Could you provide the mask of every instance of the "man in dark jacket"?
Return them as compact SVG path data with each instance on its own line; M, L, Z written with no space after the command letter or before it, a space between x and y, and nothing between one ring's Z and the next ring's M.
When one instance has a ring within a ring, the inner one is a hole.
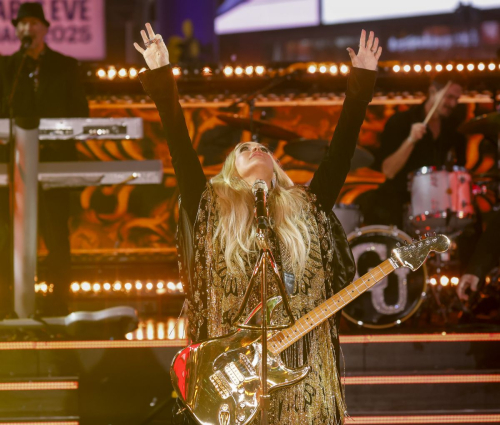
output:
M80 81L77 61L52 50L46 45L45 40L50 24L45 18L42 6L38 3L23 3L20 7L17 18L12 20L17 36L22 42L22 49L10 56L0 57L0 117L8 118L11 106L13 117L65 118L76 117L87 117L89 113L87 101ZM54 284L53 302L47 305L41 305L43 315L59 315L67 312L66 300L70 277L70 254L68 220L69 216L69 191L65 189L53 189L39 192L40 230L44 237L49 253L46 261L48 270L48 284ZM70 141L45 141L40 144L40 161L71 161L77 159L74 143ZM12 311L12 289L8 280L8 273L0 273L0 317ZM0 225L3 229L1 233L8 234L8 194L5 189L0 194ZM8 237L0 237L0 269L6 270L8 258ZM8 147L2 146L0 150L0 161L4 162L8 161ZM19 71L19 80L10 106L9 101L16 76Z

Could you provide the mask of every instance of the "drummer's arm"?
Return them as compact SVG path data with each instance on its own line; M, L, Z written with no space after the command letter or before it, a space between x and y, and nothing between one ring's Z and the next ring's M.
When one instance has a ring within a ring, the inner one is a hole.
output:
M382 171L388 179L394 178L404 166L408 160L417 142L423 137L427 130L426 125L422 123L416 123L412 125L410 133L398 149L384 160L382 164ZM391 137L390 132L391 134L390 127L394 124L390 121L389 121L384 132L386 137Z

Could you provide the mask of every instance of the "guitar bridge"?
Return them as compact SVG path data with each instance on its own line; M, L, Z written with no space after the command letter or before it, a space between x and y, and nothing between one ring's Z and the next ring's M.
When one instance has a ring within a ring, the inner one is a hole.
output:
M210 380L221 397L223 399L227 399L231 394L231 387L224 376L221 371L217 371L212 375L210 376Z

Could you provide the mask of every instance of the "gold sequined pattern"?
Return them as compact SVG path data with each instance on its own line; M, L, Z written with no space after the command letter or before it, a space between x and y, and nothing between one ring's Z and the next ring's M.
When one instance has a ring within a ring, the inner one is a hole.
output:
M245 272L231 273L226 268L223 242L213 238L219 225L217 199L209 183L203 196L194 229L195 261L195 280L188 305L190 312L188 316L192 335L197 339L220 337L235 330L232 324L245 292L257 258L258 252L250 256ZM338 370L334 343L337 337L335 321L332 317L282 353L282 359L290 368L308 364L312 369L306 378L295 385L271 393L270 424L289 425L343 424L345 408ZM311 236L311 250L302 276L296 276L294 290L290 303L294 317L299 318L327 299L327 289L332 287L333 267L330 263L332 258L327 252L333 250L333 239L326 214L315 206L313 195L308 193L310 208L304 219ZM280 267L285 272L292 273L291 258L283 245L271 236L271 247ZM247 305L247 314L260 303L260 285L256 284ZM279 293L273 271L268 267L269 295L273 296ZM286 323L287 318L283 311L278 310L273 317L274 323Z

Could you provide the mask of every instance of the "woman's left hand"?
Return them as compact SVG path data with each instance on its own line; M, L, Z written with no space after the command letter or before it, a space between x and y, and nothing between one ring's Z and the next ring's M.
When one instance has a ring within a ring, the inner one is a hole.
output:
M362 29L360 40L359 48L357 56L352 48L347 48L352 61L352 65L357 68L372 70L376 70L378 62L382 52L382 48L379 44L379 40L377 36L376 38L373 31L369 32L368 40L366 40L366 31Z

